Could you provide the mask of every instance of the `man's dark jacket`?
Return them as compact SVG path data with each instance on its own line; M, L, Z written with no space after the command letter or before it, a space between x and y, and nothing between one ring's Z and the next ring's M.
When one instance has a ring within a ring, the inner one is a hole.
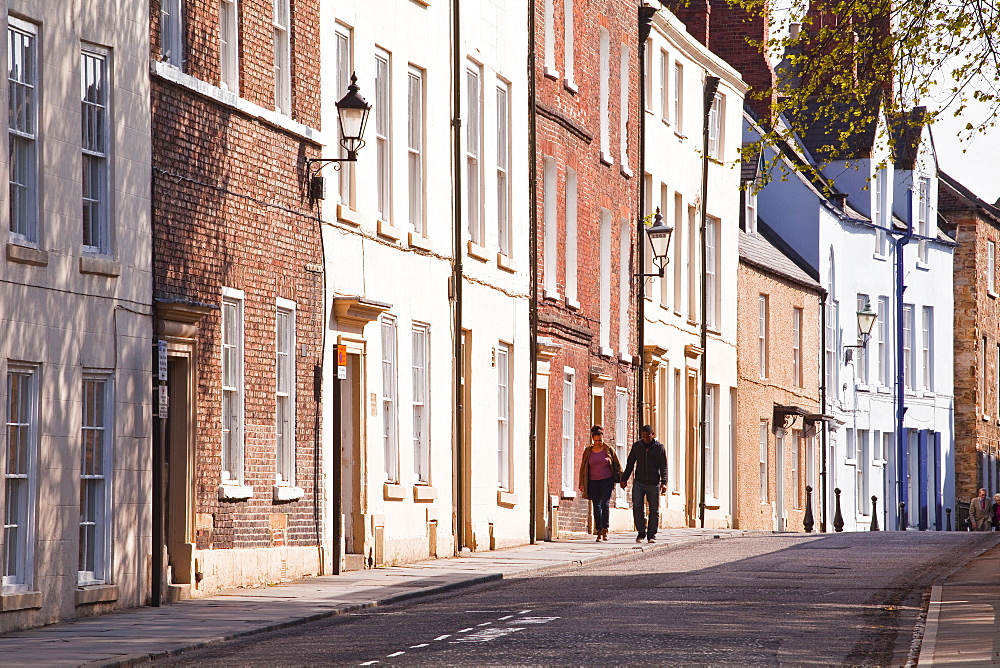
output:
M642 440L636 441L632 446L628 456L626 468L621 479L626 482L635 468L635 481L641 483L667 485L667 465L665 448L658 440L652 439L648 445Z

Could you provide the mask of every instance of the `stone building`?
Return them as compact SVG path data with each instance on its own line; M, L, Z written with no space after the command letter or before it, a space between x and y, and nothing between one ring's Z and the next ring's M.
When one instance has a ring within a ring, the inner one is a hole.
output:
M998 286L997 246L1000 242L1000 208L983 201L950 176L940 172L937 207L956 243L954 265L955 463L955 503L959 511L965 509L969 500L984 486L991 495L1000 490L1000 330L1000 290Z
M535 535L542 538L568 531L586 531L590 523L589 504L577 486L579 463L593 424L604 425L606 441L623 453L637 435L636 382L640 360L636 334L636 251L640 190L638 0L599 0L587 3L570 0L539 0L535 4L532 62L535 97L529 111L535 132L532 182L534 186L537 288L535 427L535 457L537 468ZM612 527L630 525L630 515L612 517Z
M736 500L735 524L737 528L782 531L802 530L807 501L811 499L814 518L818 518L817 509L820 454L818 431L822 429L819 392L820 306L824 291L819 284L765 237L765 229L749 224L739 237L738 300L738 376L737 429L735 458ZM808 485L815 493L811 498L806 492Z
M54 3L37 0L10 0L0 3L7 36L8 155L3 258L0 263L0 371L5 378L0 391L5 426L0 441L4 530L0 538L3 568L0 596L0 633L145 604L149 595L151 461L149 452L151 359L149 340L152 324L149 213L149 100L147 3L132 0L114 3Z
M155 0L149 4L150 40L146 67L151 71L153 263L157 338L167 344L169 411L164 430L162 488L153 491L165 498L166 597L197 595L227 587L260 585L322 572L320 493L323 482L318 453L318 368L323 361L323 255L318 221L308 199L306 158L317 155L320 144L319 2L279 0Z

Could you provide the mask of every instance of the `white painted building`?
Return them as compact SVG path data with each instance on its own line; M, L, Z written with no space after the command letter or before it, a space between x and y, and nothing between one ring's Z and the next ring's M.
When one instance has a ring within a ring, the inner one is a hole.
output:
M324 128L328 138L326 157L338 156L336 102L346 92L351 72L356 72L362 94L373 107L357 164L323 168L328 190L322 209L328 315L324 377L324 463L328 492L327 544L337 539L337 513L342 523L343 567L350 568L451 555L463 548L480 550L528 542L529 324L528 190L527 79L524 61L528 46L526 6L463 2L456 39L452 4L404 0L356 1L322 5ZM346 380L337 380L335 345L346 346ZM340 493L334 471L341 470Z
M0 265L0 372L5 378L0 390L5 425L0 441L4 493L0 496L5 528L0 538L3 569L0 597L0 633L145 603L149 594L151 510L151 318L149 38L147 2L61 3L14 0L0 3L6 26L8 85L2 90L9 109L5 199L4 252Z
M668 455L668 490L660 516L664 526L699 526L700 481L699 398L704 355L706 390L705 526L731 527L734 504L733 469L735 402L737 379L736 337L738 241L740 218L740 157L742 110L747 87L736 71L694 39L671 13L663 8L656 13L646 49L645 130L645 215L651 225L656 209L674 230L663 278L645 278L644 349L644 420L652 423ZM705 81L710 75L721 78L710 116L707 198L702 192L703 101ZM701 289L704 274L707 292L705 315L708 345L701 347ZM705 273L701 269L701 206L707 199ZM645 272L655 272L647 239Z
M946 521L944 507L954 507L952 324L953 320L953 242L936 229L936 163L928 138L893 136L892 148L882 121L869 142L852 155L825 165L822 173L839 197L826 197L798 171L782 182L779 174L757 196L761 224L770 227L826 289L823 355L825 412L828 417L825 447L827 530L833 530L836 502L834 490L841 489L840 504L845 530L866 530L871 526L874 495L878 522L882 529L898 528L898 502L906 501L907 526L943 530ZM859 349L858 314L867 301L878 315L867 347ZM902 438L897 438L898 356L901 346L903 370L902 392L906 407ZM899 301L897 259L900 251L904 293ZM912 214L913 236L902 246L898 240L905 239Z

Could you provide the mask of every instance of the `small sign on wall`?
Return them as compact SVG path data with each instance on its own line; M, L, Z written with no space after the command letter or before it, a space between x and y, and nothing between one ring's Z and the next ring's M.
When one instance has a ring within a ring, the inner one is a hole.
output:
M158 340L158 380L164 382L168 380L167 371L167 341L163 340Z
M167 387L166 385L160 385L158 388L158 417L165 420L168 416L168 407L169 405Z
M347 346L340 344L336 345L337 353L337 380L347 380Z

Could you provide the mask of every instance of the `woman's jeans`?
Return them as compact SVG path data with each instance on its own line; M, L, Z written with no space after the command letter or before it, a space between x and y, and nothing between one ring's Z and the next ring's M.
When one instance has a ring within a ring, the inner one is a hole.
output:
M598 533L609 528L609 520L610 500L614 486L613 477L600 480L588 480L588 495L593 504L594 524L594 532Z

